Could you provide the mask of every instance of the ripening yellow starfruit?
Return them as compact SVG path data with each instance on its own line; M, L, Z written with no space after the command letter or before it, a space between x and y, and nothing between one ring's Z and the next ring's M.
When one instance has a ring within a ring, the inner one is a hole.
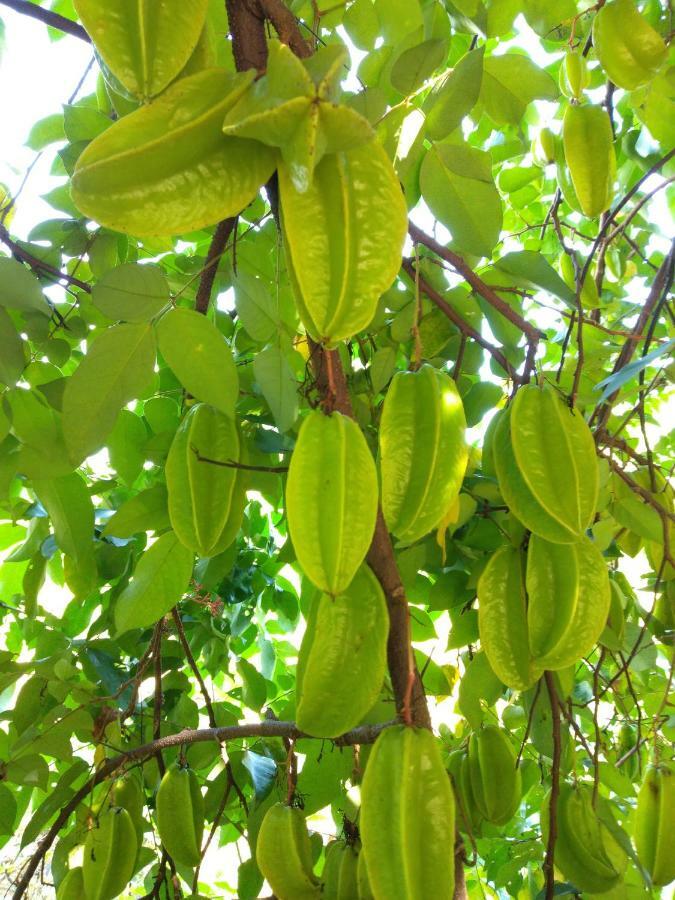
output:
M659 887L670 884L675 878L675 773L671 765L663 763L648 769L638 795L637 807L634 826L635 843L640 861L649 872L654 886Z
M260 870L268 882L278 900L317 900L322 896L320 883L313 873L310 842L305 818L300 809L291 807L281 803L276 803L266 812L259 831L256 848L256 860Z
M603 5L594 18L592 33L594 50L607 75L617 86L630 91L645 85L652 80L667 56L667 47L662 37L639 11L634 0L613 0Z
M156 810L157 828L162 842L170 856L178 863L192 867L197 865L201 857L201 842L204 824L204 803L197 777L193 770L185 766L176 764L166 769L156 796Z
M563 142L565 158L576 196L584 214L590 217L597 217L611 205L616 167L612 128L607 112L602 107L587 105L569 105L563 120Z

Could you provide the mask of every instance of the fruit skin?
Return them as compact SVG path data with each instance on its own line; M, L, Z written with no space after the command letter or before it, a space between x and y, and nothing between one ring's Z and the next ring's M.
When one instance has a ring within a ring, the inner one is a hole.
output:
M413 543L438 525L459 493L468 460L468 451L465 441L466 420L462 403L454 381L445 373L425 364L417 372L399 372L393 378L384 401L379 434L380 466L383 514L389 530L402 542Z
M606 562L595 544L585 536L575 544L553 544L532 534L527 553L526 586L529 601L527 614L530 649L537 666L545 669L559 670L575 663L593 649L604 630L610 610L611 589Z
M525 690L533 685L544 671L532 659L530 653L525 590L523 580L521 552L509 545L498 549L489 560L478 582L478 597L479 601L478 618L481 645L495 674L505 684L515 690Z
M136 830L139 848L142 842L145 826L143 814L145 803L145 795L139 779L132 774L114 780L110 793L109 800L110 806L120 807L126 810L129 814Z
M585 57L576 50L569 50L566 54L561 70L559 82L562 91L566 96L578 99L582 95L583 91L588 85L590 80L590 76Z
M667 55L667 47L661 36L638 11L633 0L614 0L604 5L595 16L592 29L593 45L597 56L604 70L614 84L626 90L633 90L647 84L656 74Z
M297 557L305 573L320 590L333 595L340 594L348 587L365 558L374 532L378 501L377 477L374 460L359 426L351 419L337 412L327 415L317 410L310 413L302 424L290 464L286 489L286 501L289 531Z
M660 764L647 770L638 796L634 827L634 838L639 859L651 875L654 886L660 887L670 884L675 878L675 772L670 764Z
M356 848L342 841L336 841L327 847L325 864L322 879L324 883L322 896L324 900L355 900L359 895L357 880L357 873L360 855Z
M455 750L448 758L448 770L451 775L455 798L455 803L457 826L461 831L474 837L479 834L482 817L476 805L471 785L468 753L464 750Z
M599 487L597 458L593 436L582 415L576 410L571 410L556 390L547 384L542 389L534 385L526 385L519 390L513 403L511 415L511 442L516 463L524 481L540 507L557 522L562 532L568 532L565 541L541 532L541 536L558 543L572 543L578 541L592 522L595 512ZM538 527L530 527L535 533L540 534Z
M592 806L592 786L585 784L563 784L560 788L557 810L557 824L558 830L554 862L566 878L582 891L601 893L608 891L620 882L627 858L608 830L601 822ZM550 799L550 791L545 797L541 813L542 835L544 843L548 840Z
M449 778L444 768L437 742L430 731L401 726L384 729L373 746L363 779L360 829L371 889L376 900L404 897L408 900L449 900L453 897L455 822L454 799Z
M201 857L201 847L204 822L204 803L197 777L192 769L175 764L166 769L156 796L156 816L159 835L169 855L178 863L192 867L197 865Z
M303 731L316 737L336 737L356 726L374 705L382 688L386 667L386 652L389 624L386 602L380 583L364 563L345 592L334 597L324 594L314 598L311 605L306 630L299 653L297 671L297 725Z
M486 820L496 825L506 824L515 814L520 804L522 793L522 783L520 770L516 766L516 758L511 743L501 729L493 725L486 725L479 731L472 734L469 741L468 766L472 793L477 809Z
M607 113L603 108L587 105L570 105L566 111L563 122L563 142L565 158L577 198L584 214L590 217L596 217L609 208L613 195L613 186L616 169L616 162L611 124Z
M195 452L209 459L238 462L240 458L240 440L235 421L210 405L201 403L194 406L189 410L175 435L166 461L169 515L173 529L184 545L203 557L211 557L225 550L236 536L240 523L237 483L239 473L237 469L213 465L199 460Z
M362 851L358 856L357 871L358 900L376 900L372 892L366 862L365 855Z
M256 860L260 870L269 883L275 895L281 900L310 900L321 896L320 885L312 870L310 842L305 819L301 810L278 803L270 807L263 819L258 836L256 848Z
M136 833L133 822L127 811L121 808L107 809L99 816L97 821L87 834L84 845L82 875L87 900L111 900L122 892L132 877L138 849Z
M56 900L81 900L85 896L85 892L82 867L76 867L68 871L60 884L56 893Z
M123 117L88 144L78 159L71 183L72 200L80 211L102 225L136 236L163 236L182 233L210 225L245 208L277 166L274 150L256 141L226 137L222 132L222 123L226 112L249 86L254 73L234 75L218 68L211 68L177 81L154 101Z
M330 347L364 329L373 318L381 295L391 286L400 268L402 250L407 228L407 209L398 179L384 149L376 139L354 149L325 156L316 167L311 187L300 194L294 185L291 172L284 163L278 168L282 229L289 274L301 319L310 337Z

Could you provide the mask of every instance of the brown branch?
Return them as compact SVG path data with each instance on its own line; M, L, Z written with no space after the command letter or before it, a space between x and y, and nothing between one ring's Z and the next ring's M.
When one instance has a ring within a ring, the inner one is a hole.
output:
M247 738L263 738L312 739L310 735L301 732L293 722L269 720L263 722L203 729L186 729L178 733L164 736L105 761L95 774L83 785L62 809L44 837L40 840L34 853L17 883L12 900L20 900L24 895L32 877L62 828L80 803L85 799L95 786L110 778L131 762L143 761L163 750L188 744L212 741L220 743ZM338 747L373 743L381 731L396 723L392 721L380 724L360 726L332 741Z
M549 832L543 869L545 876L545 900L553 900L555 889L555 848L557 837L557 807L559 794L561 753L561 737L559 703L553 672L545 671L544 676L550 700L552 717L552 735L553 747L551 777L551 790L549 810Z
M514 383L521 383L521 378L499 348L495 346L486 339L457 313L453 307L419 274L419 287L429 298L465 336L475 341L492 356L507 373ZM402 264L404 271L414 280L417 276L417 271L410 260L404 259Z
M237 462L230 460L225 461L217 460L201 455L196 447L191 446L191 450L195 455L198 461L221 467L231 468L251 471L281 474L288 471L288 466L261 466Z
M264 24L264 16L258 2L243 0L226 0L226 10L232 38L232 48L237 71L244 71L254 68L261 72L265 69L267 61L267 45Z
M86 42L91 43L90 37L81 25L59 14L44 8L26 0L0 0L0 4L5 6L17 12L42 22L48 26L75 37Z
M237 225L238 216L234 216L218 223L209 247L207 253L206 263L202 272L196 296L195 309L198 313L206 314L209 306L212 290L220 260L226 248L229 239Z
M523 332L528 341L535 344L545 336L540 330L533 326L503 300L494 289L483 281L480 277L465 261L459 254L444 246L428 235L410 221L408 230L413 241L421 243L451 265L478 294L498 312Z
M631 335L624 344L615 363L611 374L615 374L625 367L631 360L644 330L654 309L658 306L663 294L667 292L672 284L675 264L675 239L669 251L656 274L647 298L641 309ZM620 388L610 395L605 401L597 406L590 421L596 420L596 429L604 429L609 418L613 404L619 394Z
M0 223L0 241L6 245L11 251L13 256L19 261L27 264L32 270L41 275L51 275L57 282L63 281L88 293L92 290L91 285L67 273L36 257L11 238L7 228ZM42 7L32 7L38 9Z
M265 18L272 23L281 41L289 46L296 56L303 58L307 58L312 55L312 49L302 36L296 18L281 0L257 0Z
M648 490L639 485L628 473L626 473L616 461L607 455L601 453L600 456L608 461L610 468L637 494L650 506L655 509L662 518L675 522L675 514L671 512L657 501Z
M153 714L153 740L157 741L161 733L162 693L162 687L161 683L162 675L162 663L161 646L163 626L163 620L160 620L155 626L152 642L153 648L154 691ZM165 767L163 758L160 749L155 753L160 776L165 775Z

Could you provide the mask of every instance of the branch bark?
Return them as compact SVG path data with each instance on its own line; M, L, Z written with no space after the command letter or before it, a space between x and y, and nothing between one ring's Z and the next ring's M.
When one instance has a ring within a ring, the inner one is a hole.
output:
M49 26L91 44L91 39L83 27L78 23L50 10L44 8L26 0L0 0L0 4L22 14L40 21Z
M234 216L218 223L208 250L205 266L201 276L196 296L195 309L198 313L206 314L209 306L212 290L220 260L225 250L230 237L237 226L238 217Z
M553 672L547 671L544 676L550 700L552 717L552 732L553 754L551 772L551 789L549 811L549 832L543 869L545 876L545 900L553 900L555 892L555 848L557 837L557 810L560 780L561 744L560 715L559 702Z

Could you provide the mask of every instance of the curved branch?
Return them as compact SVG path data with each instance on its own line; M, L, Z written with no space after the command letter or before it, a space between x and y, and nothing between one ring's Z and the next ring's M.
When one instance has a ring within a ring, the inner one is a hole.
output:
M270 720L245 725L198 729L186 729L176 734L164 736L107 760L91 778L84 784L61 810L49 830L38 843L37 848L16 884L12 900L19 900L24 896L31 879L62 828L70 816L96 785L110 778L122 768L132 762L143 761L164 750L188 744L212 741L220 743L250 737L264 738L311 739L310 735L301 732L294 723ZM332 741L337 746L349 746L373 743L383 729L395 723L392 721L380 724L361 726Z
M221 258L227 246L228 240L237 226L238 216L234 216L218 223L207 252L206 262L199 281L194 310L205 315L208 310L213 286Z
M49 26L91 44L91 39L84 28L79 24L59 14L44 8L26 0L0 0L0 4L5 6L19 13L40 21Z

